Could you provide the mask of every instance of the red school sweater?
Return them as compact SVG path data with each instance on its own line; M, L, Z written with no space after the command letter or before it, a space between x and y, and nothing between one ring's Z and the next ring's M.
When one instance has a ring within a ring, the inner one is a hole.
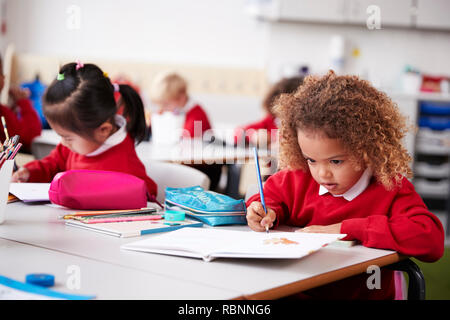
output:
M211 125L209 121L208 117L206 113L200 105L196 104L186 112L185 120L183 129L190 133L190 138L198 138L202 137L204 132L211 129ZM200 131L194 131L196 122L201 124Z
M30 150L31 143L33 138L41 134L42 126L38 115L34 108L33 108L29 99L21 99L16 102L19 114L18 115L12 110L6 106L0 105L0 116L4 116L9 136L20 135L20 141L26 150ZM0 131L0 141L4 142L5 136L3 126Z
M277 130L278 128L277 124L276 123L276 119L273 115L269 114L267 114L267 116L261 120L247 125L242 127L238 127L235 131L234 140L235 144L241 142L243 138L243 133L245 136L245 142L248 142L250 137L252 136L248 136L247 130L251 129L256 131L262 129L263 129L267 130L268 134L271 134L271 130Z
M299 170L291 171L283 170L270 177L264 185L264 191L266 206L271 208L277 213L276 226L280 223L294 226L303 227L311 225L329 225L342 222L340 233L348 235L342 240L359 240L364 246L373 248L394 250L401 254L414 257L422 261L431 262L438 260L444 253L444 231L440 220L429 211L423 201L414 189L413 185L404 177L400 186L388 191L373 178L365 190L352 201L348 201L341 197L335 197L329 193L319 196L319 185L312 177L310 173ZM381 278L381 290L367 288L366 282L369 274L364 274L345 279L337 282L304 292L307 297L345 299L380 299L393 298L394 292L393 271L382 269ZM254 201L261 201L258 193L247 200L247 206Z
M148 177L144 166L137 156L134 145L134 141L129 135L119 144L96 156L88 157L76 153L59 143L49 155L42 159L33 161L24 166L29 170L30 174L29 182L50 182L57 173L69 170L80 169L115 171L131 174L145 181L147 186L148 192L152 195L157 196L157 185L152 179Z

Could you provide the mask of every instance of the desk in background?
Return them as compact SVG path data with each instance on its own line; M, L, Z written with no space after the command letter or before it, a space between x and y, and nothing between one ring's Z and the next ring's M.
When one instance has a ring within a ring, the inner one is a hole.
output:
M236 147L220 143L204 142L199 139L193 139L191 140L185 140L175 145L160 145L145 141L141 142L136 148L137 155L143 161L156 161L171 162L189 165L192 164L223 164L227 166L227 184L225 194L235 198L240 198L239 190L240 171L241 165L253 160L253 152L251 148ZM32 143L31 150L36 159L40 159L48 155L53 148L60 142L60 137L52 130L47 129L42 131L41 136L35 138ZM271 161L271 153L277 153L270 150L259 150L260 163Z
M217 142L204 142L200 139L193 139L183 141L178 144L172 145L155 144L151 142L145 141L141 142L136 148L136 152L141 159L156 161L171 162L185 164L211 164L215 163L222 164L242 164L253 158L253 150L250 148L236 147ZM44 129L40 136L36 137L33 141L34 148L33 153L38 160L47 155L60 141L60 137L52 129ZM271 155L271 150L259 150L258 155L264 159L270 159Z

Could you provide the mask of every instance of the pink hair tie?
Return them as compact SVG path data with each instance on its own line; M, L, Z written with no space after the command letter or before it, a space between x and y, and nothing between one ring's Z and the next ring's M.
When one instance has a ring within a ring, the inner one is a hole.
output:
M76 70L78 70L83 67L84 67L84 65L81 61L80 63L80 60L76 60L77 65L76 66Z
M119 84L117 83L112 83L112 84L114 88L114 92L119 92L120 90Z

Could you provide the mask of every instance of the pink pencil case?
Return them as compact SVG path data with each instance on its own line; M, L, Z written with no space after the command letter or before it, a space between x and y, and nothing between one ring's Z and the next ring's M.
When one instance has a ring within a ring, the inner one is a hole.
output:
M74 209L91 210L136 209L142 208L147 206L147 189L144 181L132 175L120 172L93 170L70 170L57 174L51 183L49 191L50 202Z

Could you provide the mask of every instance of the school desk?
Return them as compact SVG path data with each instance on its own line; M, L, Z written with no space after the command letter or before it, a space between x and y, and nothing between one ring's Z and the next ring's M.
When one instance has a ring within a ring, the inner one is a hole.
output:
M206 143L199 139L191 139L172 145L155 144L151 142L145 141L141 142L136 148L137 155L143 161L156 161L171 162L185 164L223 164L227 166L227 184L225 192L229 196L237 198L239 195L239 184L242 164L247 163L253 159L253 152L252 148L237 147L223 144L224 143ZM31 149L34 156L39 159L47 155L60 141L60 137L53 130L47 129L42 131L41 135L35 138L32 143ZM262 167L271 160L272 156L277 154L278 150L263 149L259 149L258 153Z
M122 300L131 299L186 299L186 292L190 292L190 299L204 299L204 292L208 292L210 299L225 299L240 293L236 291L213 287L172 277L151 273L137 269L100 261L31 245L15 241L0 239L0 275L19 281L24 282L26 274L37 273L43 273L52 274L55 278L55 285L49 289L69 294L86 295L94 295L96 299L118 299ZM178 287L183 287L186 291L174 290Z
M95 294L99 299L132 297L138 299L270 299L282 297L365 272L370 265L387 266L397 262L403 258L393 251L373 249L360 246L348 248L326 247L302 259L287 260L241 259L219 259L208 263L198 259L128 251L119 249L122 244L143 238L118 238L67 226L57 217L73 211L50 205L30 205L18 202L6 205L6 221L0 225L0 239L7 240L7 246L0 247L0 274L20 280L28 272L62 273L70 264L81 265L81 274L100 283L88 285L83 293ZM243 229L248 230L248 226L232 226L220 228ZM126 276L130 278L130 284L117 278ZM16 251L7 247L20 248ZM6 265L2 261L9 261Z
M221 143L205 143L200 139L191 139L172 145L156 144L152 142L143 141L136 147L136 151L139 157L144 160L171 162L186 164L242 164L253 158L253 152L252 148L247 148L224 145ZM44 156L60 142L60 138L52 129L43 129L41 135L33 140L34 149L36 150L37 158ZM258 152L260 158L266 159L270 159L271 155L271 150L260 149Z

